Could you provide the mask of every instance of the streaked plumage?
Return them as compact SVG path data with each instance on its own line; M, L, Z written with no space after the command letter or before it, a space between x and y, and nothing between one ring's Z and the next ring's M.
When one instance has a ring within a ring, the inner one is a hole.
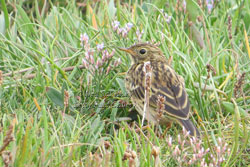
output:
M127 91L131 98L131 100L135 107L138 112L143 115L144 100L145 90L145 72L143 71L144 63L149 60L152 68L151 81L151 86L149 102L149 113L146 114L146 120L156 123L165 124L172 121L176 121L186 128L187 131L190 131L190 134L199 136L200 135L197 129L189 119L190 105L183 81L183 78L177 75L175 71L169 66L165 57L159 48L153 45L149 44L138 44L134 45L127 49L120 49L127 52L131 55L132 64L128 71L126 75L125 84ZM158 95L165 97L165 100L162 114L159 118L159 113L156 112L157 106Z

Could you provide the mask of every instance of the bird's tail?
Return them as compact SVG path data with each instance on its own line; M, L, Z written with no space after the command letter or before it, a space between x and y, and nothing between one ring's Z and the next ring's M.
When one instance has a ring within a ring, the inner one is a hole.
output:
M200 137L200 133L193 123L189 120L178 120L179 124L180 122L183 127L184 125L184 128L188 131L190 131L190 135L193 136Z

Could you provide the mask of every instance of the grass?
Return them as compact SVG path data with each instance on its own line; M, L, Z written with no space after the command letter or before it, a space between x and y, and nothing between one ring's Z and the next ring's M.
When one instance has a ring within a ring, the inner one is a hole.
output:
M49 1L45 4L40 1L25 1L1 0L0 30L4 30L0 34L0 122L0 153L1 157L0 166L101 166L161 166L206 166L203 162L225 166L246 166L250 164L249 153L249 132L250 82L249 77L250 67L249 34L249 22L250 14L249 0L235 1L216 1L210 13L204 3L202 9L196 1L188 0L185 13L181 1L178 9L175 1L164 2L160 0L154 1L102 1L79 3L70 0L57 2ZM184 149L180 147L179 136L183 137L181 127L174 125L164 134L165 127L149 125L141 130L141 118L136 115L125 89L123 80L130 63L128 56L117 49L119 47L127 47L140 41L159 42L159 46L167 57L173 56L172 67L184 78L192 109L191 118L199 128L203 135L199 149L210 150L207 154L190 163L195 153L193 142L189 137L182 139L186 141ZM134 25L129 32L123 36L112 29L112 23L117 19L120 23L120 29L130 22ZM115 53L103 61L99 70L95 70L96 62L101 60L105 54L95 48L103 42L109 56L114 48ZM84 67L83 60L88 50L95 62ZM88 42L80 40L80 35L85 33L89 38ZM170 23L165 19L165 13L172 17ZM2 23L4 19L8 18L9 22ZM227 142L225 152L221 151ZM137 35L143 31L141 38ZM131 117L137 120L131 122ZM209 71L206 64L210 64ZM168 144L171 137L172 142Z

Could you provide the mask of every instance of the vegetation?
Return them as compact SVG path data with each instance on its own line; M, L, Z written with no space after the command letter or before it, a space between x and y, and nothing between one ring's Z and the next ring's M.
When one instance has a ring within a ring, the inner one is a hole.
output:
M152 1L112 0L101 0L78 2L71 0L57 1L1 0L0 31L0 166L144 166L246 166L250 164L249 145L250 71L250 50L249 46L250 0L217 1L183 0L165 2L161 0ZM141 118L136 113L125 90L123 80L130 63L129 56L118 50L118 47L128 47L137 42L149 42L158 45L162 50L176 72L184 78L192 109L192 120L202 132L202 139L191 138L179 125L173 124L170 128L145 124L141 126Z

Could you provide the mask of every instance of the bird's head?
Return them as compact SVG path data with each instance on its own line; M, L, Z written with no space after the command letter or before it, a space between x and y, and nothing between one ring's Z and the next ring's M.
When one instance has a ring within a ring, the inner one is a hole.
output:
M154 45L146 43L142 43L140 44L136 44L128 48L119 48L119 49L128 53L132 56L131 57L133 63L137 63L149 61L165 61L166 59L165 57L159 48Z

